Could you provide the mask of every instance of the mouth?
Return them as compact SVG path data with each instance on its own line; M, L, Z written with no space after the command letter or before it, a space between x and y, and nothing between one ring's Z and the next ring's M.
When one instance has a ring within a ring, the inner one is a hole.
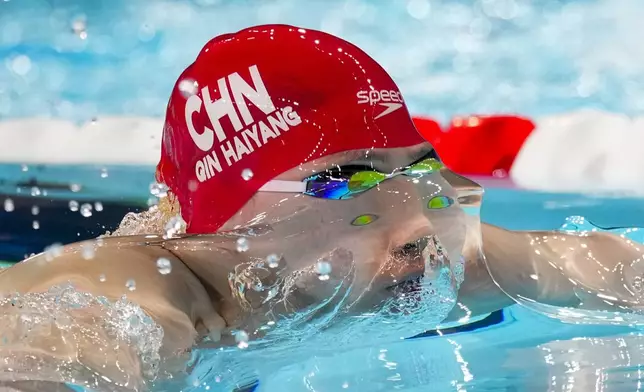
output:
M422 280L424 277L424 275L419 275L421 276L411 277L405 280L394 285L388 287L387 289L398 293L412 293L420 290L422 285Z
M387 289L398 292L412 292L420 289L425 270L425 260L424 253L429 244L430 236L425 236L403 245L393 250L392 255L393 260L404 268L402 272L403 278L393 282L396 284L388 286Z

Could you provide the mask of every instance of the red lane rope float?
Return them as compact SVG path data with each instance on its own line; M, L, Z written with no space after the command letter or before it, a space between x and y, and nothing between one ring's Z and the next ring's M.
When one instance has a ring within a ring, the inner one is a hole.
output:
M415 125L424 138L432 144L447 167L460 174L486 176L506 176L510 171L513 163L525 141L535 128L535 124L528 118L510 115L495 115L493 116L475 116L454 118L446 129L442 129L435 121L428 118L418 117L413 118Z

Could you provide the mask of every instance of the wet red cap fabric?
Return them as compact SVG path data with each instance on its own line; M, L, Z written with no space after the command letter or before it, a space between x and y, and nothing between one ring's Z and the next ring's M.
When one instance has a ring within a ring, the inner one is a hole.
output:
M391 78L372 58L355 46L339 38L322 32L285 25L263 25L216 37L205 45L195 61L182 74L175 85L168 105L162 143L162 156L157 168L157 179L167 185L178 199L183 217L190 233L214 233L229 219L266 183L280 174L305 162L343 151L372 148L390 148L410 146L424 141L415 128L399 90Z

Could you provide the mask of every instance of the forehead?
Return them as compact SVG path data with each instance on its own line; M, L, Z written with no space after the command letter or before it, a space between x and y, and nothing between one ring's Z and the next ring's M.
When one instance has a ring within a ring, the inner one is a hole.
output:
M334 154L316 159L298 166L282 174L277 178L285 180L301 179L303 173L308 174L319 172L333 167L354 164L370 166L383 171L391 171L397 168L406 166L433 150L431 144L424 142L413 146L398 148L378 148L353 150Z

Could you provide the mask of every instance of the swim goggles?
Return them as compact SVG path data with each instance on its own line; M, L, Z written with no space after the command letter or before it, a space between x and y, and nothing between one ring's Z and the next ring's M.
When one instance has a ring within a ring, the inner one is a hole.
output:
M435 152L433 151L417 162L388 174L373 170L367 170L361 167L356 169L350 166L339 168L332 168L324 172L308 177L302 181L272 180L261 187L258 191L267 192L301 193L319 198L338 200L350 199L377 186L384 181L400 175L415 177L421 177L439 171L443 166Z

